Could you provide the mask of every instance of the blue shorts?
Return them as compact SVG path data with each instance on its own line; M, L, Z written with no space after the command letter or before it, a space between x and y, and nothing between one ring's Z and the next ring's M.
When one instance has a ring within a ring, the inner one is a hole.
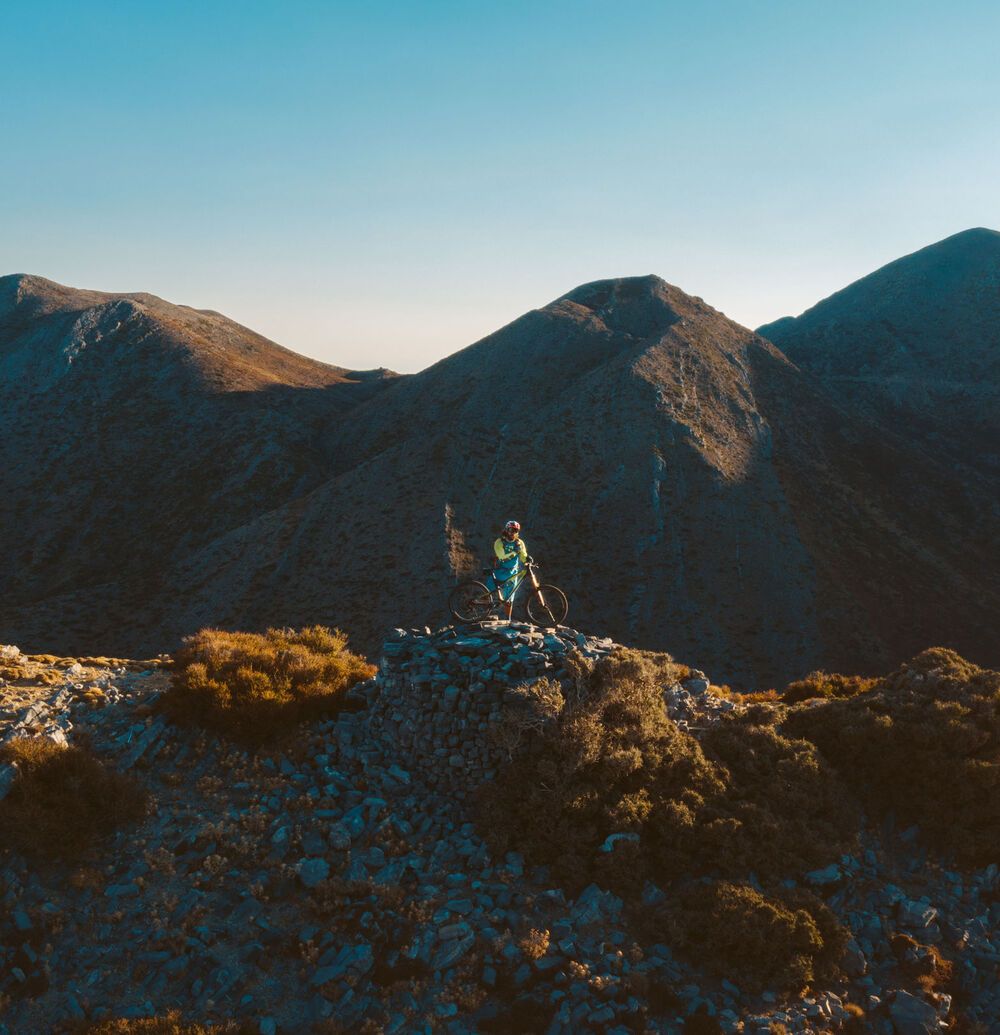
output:
M487 588L491 590L498 590L501 598L505 603L513 600L524 580L524 568L519 565L512 567L498 567L486 579Z

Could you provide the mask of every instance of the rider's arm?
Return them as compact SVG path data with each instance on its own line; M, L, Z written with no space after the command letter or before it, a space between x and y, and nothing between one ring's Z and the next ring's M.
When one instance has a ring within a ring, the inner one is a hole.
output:
M496 556L495 564L501 562L506 559L506 554L503 542L502 537L498 537L495 541L494 546L494 552Z
M518 539L518 556L522 564L527 562L528 553L526 545L523 540Z

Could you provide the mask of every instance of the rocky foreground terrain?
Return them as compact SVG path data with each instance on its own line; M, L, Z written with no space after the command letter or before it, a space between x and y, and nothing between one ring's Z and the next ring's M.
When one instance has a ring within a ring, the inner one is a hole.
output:
M573 664L616 652L615 643L570 630L499 624L471 628L399 630L384 644L377 677L349 691L350 709L300 730L279 748L250 751L196 728L172 725L158 707L171 678L161 663L23 656L14 646L2 648L7 679L0 692L0 742L32 737L83 745L149 790L148 815L73 864L33 859L0 848L0 1033L82 1030L107 1019L161 1016L175 1008L186 1021L244 1023L248 1032L447 1032L873 1032L1000 1031L1000 875L996 864L954 870L923 849L919 827L867 822L857 848L799 881L819 894L851 934L835 979L794 994L748 989L690 960L667 937L643 939L622 898L595 884L570 892L516 851L494 856L476 818L473 792L519 750L502 720L523 683L546 676L571 682ZM688 670L661 690L672 722L696 737L756 704L713 686L702 672ZM637 834L610 834L600 851L620 853ZM9 765L0 771L0 798L9 794L18 775ZM641 896L651 911L666 895L651 882ZM951 977L936 987L926 979L945 965Z

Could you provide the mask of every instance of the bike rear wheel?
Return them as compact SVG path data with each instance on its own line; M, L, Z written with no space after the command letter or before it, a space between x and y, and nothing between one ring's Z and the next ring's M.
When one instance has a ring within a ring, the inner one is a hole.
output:
M449 597L449 611L458 622L475 622L484 620L491 612L493 608L493 602L490 591L484 584L476 581L467 581L460 584L453 589Z
M530 619L533 624L545 626L557 626L564 622L568 612L568 602L566 596L559 588L552 585L540 585L531 592L526 603L526 609Z

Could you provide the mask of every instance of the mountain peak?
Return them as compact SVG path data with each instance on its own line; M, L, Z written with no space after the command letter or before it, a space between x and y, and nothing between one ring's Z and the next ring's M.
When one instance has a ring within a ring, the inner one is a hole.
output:
M681 318L676 302L689 298L657 275L604 279L583 284L561 296L544 309L549 312L564 313L568 307L580 307L599 319L609 331L637 338L651 338L662 334Z
M928 264L957 262L975 264L981 262L992 264L1000 260L1000 232L984 227L974 227L949 236L902 257L886 265L883 269L905 270L909 268L921 269Z
M906 427L911 439L923 440L939 454L947 441L951 462L996 471L1000 381L1000 232L975 226L893 261L816 304L797 318L786 317L758 329L800 367L823 380L844 397L862 405L875 417L890 414L896 427Z
M602 279L582 284L561 296L557 301L567 300L592 308L601 308L616 302L631 302L665 296L671 288L663 279L653 274L648 275Z
M1000 248L1000 232L989 228L980 226L967 229L956 233L928 247L932 248L951 243L980 242L991 244Z

